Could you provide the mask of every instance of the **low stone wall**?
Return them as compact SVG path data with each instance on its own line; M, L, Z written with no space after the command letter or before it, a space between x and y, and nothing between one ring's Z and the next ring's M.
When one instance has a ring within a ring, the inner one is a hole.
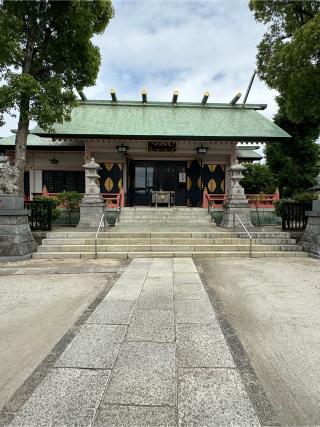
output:
M312 211L307 212L308 219L307 226L303 235L301 239L300 243L304 250L315 255L320 256L320 200L313 200Z
M55 226L63 226L76 225L79 223L80 217L80 209L78 208L71 212L71 213L66 209L62 208L58 208L61 210L61 214L59 218L53 222L54 227Z
M258 208L258 213L255 208L252 208L250 213L252 222L255 226L259 226L259 221L261 226L270 225L281 225L281 217L277 216L274 209ZM217 225L220 225L222 220L223 214L223 209L218 208L213 210L213 217Z

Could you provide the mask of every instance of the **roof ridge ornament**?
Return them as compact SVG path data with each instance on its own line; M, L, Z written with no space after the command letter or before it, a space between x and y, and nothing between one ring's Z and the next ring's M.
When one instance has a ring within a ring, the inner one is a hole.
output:
M113 87L110 92L111 96L113 102L117 102L117 98L115 89Z
M234 106L240 98L241 97L241 93L239 91L230 102L230 104Z
M172 104L176 104L178 99L178 92L176 89L173 94L172 100Z
M83 91L78 91L78 93L82 101L87 101L87 97L85 95Z
M207 91L205 91L201 102L204 106L207 102L209 97L209 92Z

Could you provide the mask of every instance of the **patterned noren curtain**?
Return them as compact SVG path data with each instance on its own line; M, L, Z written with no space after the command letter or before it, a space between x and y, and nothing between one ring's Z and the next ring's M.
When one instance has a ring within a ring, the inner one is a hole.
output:
M188 202L191 206L196 207L201 205L202 192L201 165L196 159L192 161L188 162L187 175L187 194Z
M205 164L202 168L202 186L207 188L208 193L215 194L224 194L225 190L225 165L211 164Z
M122 180L123 178L122 173L123 167L122 163L101 163L100 166L101 169L98 171L99 175L100 187L100 193L118 193L123 184Z

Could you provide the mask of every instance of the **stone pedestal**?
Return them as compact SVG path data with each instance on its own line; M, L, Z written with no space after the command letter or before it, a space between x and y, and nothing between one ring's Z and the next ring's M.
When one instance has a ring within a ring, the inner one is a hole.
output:
M77 227L82 228L93 228L97 229L99 225L102 215L105 209L104 202L100 194L100 189L98 183L99 176L97 172L100 166L95 161L92 157L90 162L83 166L85 169L85 194L82 200L80 207L80 219L79 223Z
M251 209L248 201L245 195L243 187L240 185L240 181L243 177L243 171L247 168L236 161L230 168L231 180L231 184L228 197L228 200L224 207L224 211L221 226L228 228L232 228L235 226L238 230L238 228L242 228L237 218L236 217L234 223L234 214L237 214L244 226L251 229L255 226L252 224L250 215Z
M315 254L320 256L320 200L313 200L312 211L307 212L308 220L306 228L300 242L301 245L305 251Z
M31 258L32 252L36 251L37 247L30 228L28 220L28 211L24 209L24 199L21 197L11 195L1 194L0 197L0 261L17 261Z

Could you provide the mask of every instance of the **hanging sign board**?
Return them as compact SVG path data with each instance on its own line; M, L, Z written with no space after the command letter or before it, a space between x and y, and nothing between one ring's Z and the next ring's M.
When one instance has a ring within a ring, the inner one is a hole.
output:
M171 152L176 151L176 142L172 141L148 141L148 151L151 152Z
M179 183L185 183L186 181L186 173L184 172L180 173L179 174Z

